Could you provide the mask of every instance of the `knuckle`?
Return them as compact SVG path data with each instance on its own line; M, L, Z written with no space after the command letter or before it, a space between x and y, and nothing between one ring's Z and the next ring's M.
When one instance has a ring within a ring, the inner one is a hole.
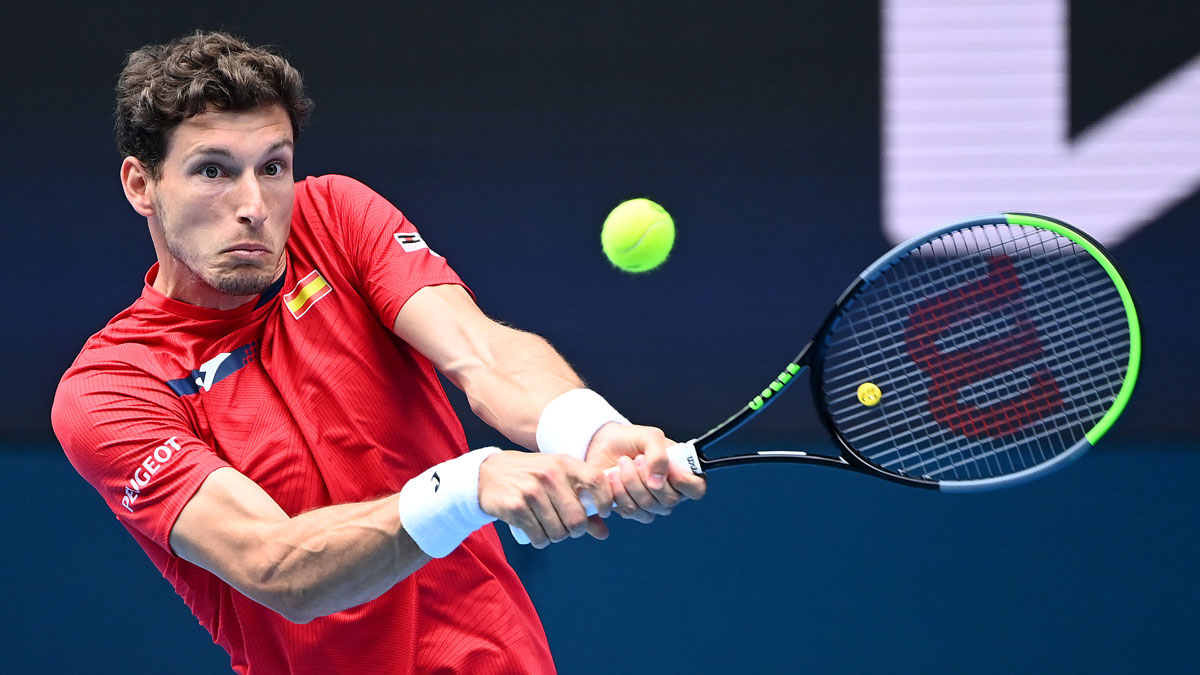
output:
M595 486L607 483L607 477L603 470L595 466L588 464L584 464L585 469L581 474L581 478Z
M659 496L653 491L646 489L639 497L639 503L643 505L643 507L657 507L660 503Z

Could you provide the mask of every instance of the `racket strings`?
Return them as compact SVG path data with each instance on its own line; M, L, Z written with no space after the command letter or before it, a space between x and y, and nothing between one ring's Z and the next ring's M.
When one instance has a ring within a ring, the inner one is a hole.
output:
M1037 366L1027 364L1019 369L1009 370L964 386L959 391L964 400L974 398L984 399L990 397L996 399L992 404L1008 397L1011 393L1014 382L1027 375ZM1129 340L1111 340L1102 335L1093 335L1088 342L1079 341L1074 349L1062 351L1061 356L1068 358L1081 358L1100 349L1113 349L1124 348L1127 355ZM891 392L900 397L913 396L926 391L927 384L915 378L898 384ZM1091 379L1074 380L1070 384L1077 389L1092 387L1102 389L1101 378L1106 380L1118 376L1111 372L1101 372ZM864 361L859 367L834 375L830 379L846 378L855 379L868 378L875 369ZM869 409L863 409L848 413L842 418L848 423L863 418L871 418L874 413ZM1102 320L1112 320L1124 316L1122 307L1119 312L1112 312L1098 317L1094 324ZM893 350L885 356L885 360L907 357ZM1089 391L1094 395L1095 389L1087 389L1077 393L1082 396ZM984 405L981 401L976 401L976 405Z
M1064 311L1059 313L1074 318L1078 317L1069 312L1076 311L1082 315L1085 303L1090 305L1093 310L1099 312L1103 306L1103 314L1089 314L1087 321L1094 323L1099 320L1106 322L1123 318L1125 313L1124 306L1119 295L1114 295L1098 304L1094 298L1080 298L1064 303L1063 307ZM972 341L984 343L1009 331L999 330L1001 324L1005 327L1011 327L1011 320L984 322L974 328L974 333L969 336L962 335L955 338L952 347L969 346ZM866 351L860 354L861 358L849 359L844 362L828 366L826 372L837 373L867 369L870 359L876 356L874 352ZM880 334L870 340L856 340L855 345L863 350L895 348L894 335ZM1077 330L1079 326L1060 321L1055 322L1055 317L1047 317L1048 336L1054 339L1060 338L1068 332ZM839 348L854 340L854 336L847 336L829 344L831 348ZM997 330L990 332L983 330L990 325L997 325ZM949 331L955 330L950 326ZM1105 280L1098 280L1101 284Z
M974 458L970 455L958 457L960 448L951 447L951 451L914 464L905 464L905 471L919 471L935 476L940 472L953 471L961 467L968 469L965 477L976 477L974 467L969 463ZM1046 438L1036 437L1033 442L1026 445L1024 449L1030 463L1040 463L1052 457L1053 448L1047 448ZM979 452L974 457L980 459L994 458L1004 453L1011 453L1013 447L1001 447ZM1032 432L1041 429L1053 430L1053 427L1045 423L1032 425ZM1019 469L1022 465L1009 463L1010 469ZM1029 410L1021 410L1019 415L1027 418ZM989 461L988 466L992 468L997 467L997 462ZM1061 422L1062 420L1050 418L1049 422ZM964 477L955 473L952 477L959 478ZM931 468L930 463L936 465Z
M1122 385L1131 340L1122 300L1103 266L1069 239L1036 227L984 225L950 233L926 243L878 273L859 292L827 339L822 388L833 421L852 446L870 461L892 472L956 480L982 478L1016 472L1048 461L1077 443L1106 411ZM857 401L856 388L868 380L883 389L882 404L868 408ZM1042 382L1041 396L1029 395Z
M1032 458L1035 461L1044 461L1047 459L1046 452L1046 443L1042 442L1043 439L1038 439L1039 442L1030 445L1029 450L1033 453ZM943 467L944 470L950 470L967 465L962 460L950 462ZM998 453L1007 450L1007 448L995 449L983 454L990 458ZM927 469L928 462L909 467L910 470L918 470ZM944 458L935 457L933 461L939 461Z

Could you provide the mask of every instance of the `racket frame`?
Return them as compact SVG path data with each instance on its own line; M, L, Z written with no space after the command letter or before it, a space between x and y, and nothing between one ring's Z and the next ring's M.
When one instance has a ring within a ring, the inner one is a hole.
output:
M754 399L725 421L689 442L693 447L701 469L705 471L739 465L759 463L788 463L817 464L853 470L905 485L949 492L975 492L1016 485L1059 469L1081 456L1105 434L1128 403L1139 371L1141 350L1140 327L1131 293L1107 251L1087 234L1061 221L1034 214L1013 212L987 215L953 223L921 234L895 246L865 269L841 294L813 337L781 373ZM1067 238L1085 250L1106 270L1123 300L1130 332L1130 347L1126 373L1121 389L1106 414L1079 442L1048 461L1012 474L977 480L934 480L885 471L860 455L838 430L829 411L821 385L824 365L824 339L851 305L860 289L878 277L890 266L921 245L953 231L988 225L1011 225L1041 228ZM840 452L838 456L814 454L798 451L768 451L709 458L703 451L724 438L756 416L772 403L805 371L809 370L809 381L818 417Z

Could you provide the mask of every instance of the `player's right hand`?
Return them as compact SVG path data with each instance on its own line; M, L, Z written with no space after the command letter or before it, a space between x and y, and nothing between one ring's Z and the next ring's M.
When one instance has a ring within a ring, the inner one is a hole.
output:
M569 537L574 538L589 534L598 539L606 538L609 530L602 519L610 514L614 497L609 481L601 469L566 455L504 451L490 456L480 465L479 484L479 503L484 512L521 529L527 534L533 547L540 549ZM597 517L589 518L579 498L580 490L588 490L597 506Z

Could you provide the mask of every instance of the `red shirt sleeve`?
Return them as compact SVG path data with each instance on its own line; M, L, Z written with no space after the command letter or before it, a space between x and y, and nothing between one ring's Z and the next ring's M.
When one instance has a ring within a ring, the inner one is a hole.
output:
M391 328L399 311L410 297L423 287L442 284L457 284L470 291L445 260L430 248L416 228L396 207L370 188L354 179L336 174L307 179L308 199L301 198L300 203L307 217L315 216L324 221L324 228L350 264L348 274L354 281L359 291L386 327Z
M178 397L161 381L124 363L77 363L64 375L56 394L52 412L53 428L72 465L100 494L119 521L170 551L169 535L180 512L212 470L228 465L208 444L198 438Z

